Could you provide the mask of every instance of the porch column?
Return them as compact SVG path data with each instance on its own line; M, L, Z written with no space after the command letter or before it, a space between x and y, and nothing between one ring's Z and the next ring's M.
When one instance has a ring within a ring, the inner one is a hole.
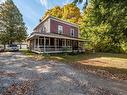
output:
M46 48L46 38L44 36L44 54L46 50L45 46Z
M50 37L47 39L49 39L48 50L51 51L50 41Z
M78 50L79 48L79 42L78 40L77 44Z
M64 45L66 48L66 38L65 41Z
M50 37L49 39L49 47L50 45Z
M34 38L34 51L36 47L36 38Z
M54 38L55 43L54 41L55 47L55 52L56 50L56 38Z
M39 46L39 36L38 38L38 47L37 45L38 51L40 51Z

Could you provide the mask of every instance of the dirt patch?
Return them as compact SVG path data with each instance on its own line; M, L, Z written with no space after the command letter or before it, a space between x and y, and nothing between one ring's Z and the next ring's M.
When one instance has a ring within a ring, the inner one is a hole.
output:
M30 92L31 89L31 93L33 90L32 90L34 85L34 81L25 81L19 84L15 83L10 86L5 90L5 92L3 93L3 95L27 95ZM31 94L32 94L32 93Z
M111 67L107 67L97 66L91 65L91 62L89 61L86 62L88 63L82 64L77 62L75 63L71 63L71 67L72 65L73 67L82 71L85 71L86 73L86 71L97 75L101 77L108 78L108 79L111 78L109 79L122 80L127 80L127 69L120 69Z
M127 59L113 58L103 57L99 57L101 58L97 58L82 60L78 61L79 63L89 65L97 66L108 67L118 68L121 69L119 68L123 69L127 69Z

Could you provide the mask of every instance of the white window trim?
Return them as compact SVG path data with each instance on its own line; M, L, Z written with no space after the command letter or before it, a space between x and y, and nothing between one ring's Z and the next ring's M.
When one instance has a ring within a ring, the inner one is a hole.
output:
M45 32L45 26L42 26L41 31L42 33Z
M63 26L62 25L58 25L58 34L63 34ZM60 30L62 31L60 32ZM60 28L61 28L61 29ZM59 30L60 29L60 30Z

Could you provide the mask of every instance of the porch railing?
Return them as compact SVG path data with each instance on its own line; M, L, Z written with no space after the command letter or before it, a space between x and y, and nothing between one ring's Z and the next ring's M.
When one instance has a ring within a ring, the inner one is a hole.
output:
M62 52L67 51L72 51L72 46L45 46L45 51L44 49L44 45L39 45L39 47L35 47L34 49L35 51L44 52L44 51L47 52L51 52L54 51L52 52L57 51L64 51Z

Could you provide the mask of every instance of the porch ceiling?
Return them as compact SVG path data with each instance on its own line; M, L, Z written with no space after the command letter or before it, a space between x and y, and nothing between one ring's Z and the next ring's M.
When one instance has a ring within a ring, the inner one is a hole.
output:
M32 32L32 36L31 34L28 39L26 40L28 40L36 36L47 37L55 38L66 39L72 40L83 41L84 43L85 40L79 38L75 38L69 37L62 35L51 33L44 33L34 32L33 34Z

